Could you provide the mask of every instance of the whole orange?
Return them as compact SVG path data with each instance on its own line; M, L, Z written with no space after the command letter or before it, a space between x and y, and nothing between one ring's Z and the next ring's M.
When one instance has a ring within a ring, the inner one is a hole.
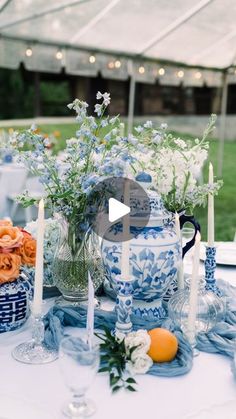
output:
M178 348L178 341L175 335L166 329L162 328L156 328L149 331L148 332L150 336L151 340L150 350L149 348L148 354L152 359L153 361L158 362L168 362L173 360L176 355Z

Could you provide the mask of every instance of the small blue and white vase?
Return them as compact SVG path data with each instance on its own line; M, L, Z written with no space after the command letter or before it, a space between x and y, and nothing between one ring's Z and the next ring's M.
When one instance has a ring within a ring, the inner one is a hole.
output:
M117 286L118 290L116 298L116 306L115 308L117 316L117 319L115 327L115 333L119 333L126 334L132 331L132 327L131 316L132 312L133 294L133 290L132 281L127 281L117 280Z
M32 296L32 286L26 275L22 272L19 277L19 278L12 282L8 282L4 284L0 285L0 333L10 331L17 329L22 326L29 316L30 312L30 300Z
M152 180L150 175L142 174L135 178L146 191L148 196L148 202L143 202L143 198L135 195L130 197L131 206L130 221L130 229L131 239L130 241L129 274L133 279L133 311L136 316L153 320L165 317L167 314L163 304L163 297L168 289L170 284L177 278L177 270L182 251L180 242L176 234L172 219L172 214L165 209L162 199L156 192L150 189ZM121 275L121 248L122 244L118 241L114 242L108 240L110 231L118 237L122 235L122 223L118 223L113 225L105 236L102 243L102 253L106 274L104 285L105 292L111 297L115 299L118 292L118 288L116 279L117 275ZM139 217L143 210L148 205L150 209L150 217L146 226L141 228L137 226L137 218L132 212L132 208L135 208Z
M216 247L212 247L206 246L205 270L205 280L206 284L205 286L206 290L214 292L214 293L220 297L222 296L222 294L220 290L216 284L215 274L216 264Z

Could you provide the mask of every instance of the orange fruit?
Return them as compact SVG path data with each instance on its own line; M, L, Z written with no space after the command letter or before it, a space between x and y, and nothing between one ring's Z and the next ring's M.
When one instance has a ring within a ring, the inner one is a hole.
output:
M151 339L151 344L149 349L148 354L154 362L167 362L171 361L175 358L178 348L178 341L175 335L166 329L162 328L156 328L148 331Z

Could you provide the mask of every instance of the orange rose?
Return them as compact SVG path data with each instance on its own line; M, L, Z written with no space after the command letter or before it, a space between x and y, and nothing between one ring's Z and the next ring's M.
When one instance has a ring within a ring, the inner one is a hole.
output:
M33 266L35 265L36 255L36 240L32 238L32 237L29 233L25 232L27 234L24 234L23 243L20 247L16 249L15 253L21 256L22 264L24 264Z
M0 226L0 251L6 253L7 253L13 249L20 246L22 244L23 238L23 234L18 227L8 226Z
M0 284L2 284L6 282L11 282L15 280L19 275L19 271L21 263L21 257L18 255L10 253L0 253Z
M0 226L12 226L13 225L11 220L5 219L1 219L0 222Z

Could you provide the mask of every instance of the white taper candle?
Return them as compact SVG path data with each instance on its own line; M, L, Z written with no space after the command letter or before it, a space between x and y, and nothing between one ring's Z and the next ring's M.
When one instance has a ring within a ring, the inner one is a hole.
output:
M40 316L42 311L43 286L43 278L44 256L44 202L42 198L39 203L38 215L37 226L37 233L36 256L35 276L34 287L34 296L32 308L33 314L36 316Z
M128 213L127 215L123 217L123 237L127 239L123 241L122 243L121 258L121 280L128 281L130 277L129 272L129 262L130 244L126 237L129 237L130 231L130 217ZM128 206L129 208L130 204L130 183L128 178L126 178L124 182L124 204Z
M94 293L95 295L93 283L91 279L90 273L88 273L88 299L87 318L87 322L86 326L87 332L87 336L89 348L91 349L93 344L94 330Z
M214 247L214 198L213 194L209 192L208 197L208 246L210 247ZM209 177L208 181L209 185L213 185L214 181L213 165L210 162L209 167Z
M184 288L184 273L183 269L182 250L182 238L180 228L179 214L177 213L175 213L175 224L176 234L180 244L181 250L181 258L179 261L178 265L177 280L178 290L180 290Z
M195 331L196 323L197 310L198 300L199 278L199 272L200 250L200 246L201 236L199 232L197 232L195 240L193 263L192 274L190 284L189 307L188 325L187 330L188 328L188 333L191 343L194 342L195 338L196 330Z

